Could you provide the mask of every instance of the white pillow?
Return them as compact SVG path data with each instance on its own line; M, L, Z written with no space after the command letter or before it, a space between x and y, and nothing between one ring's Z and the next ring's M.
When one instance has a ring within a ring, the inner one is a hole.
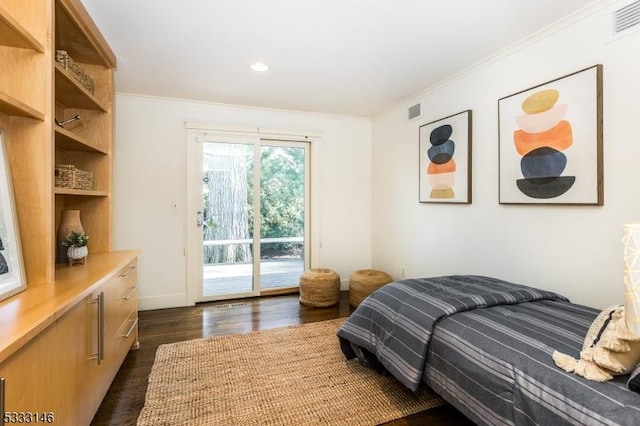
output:
M568 372L573 372L578 375L590 380L602 382L612 379L614 375L629 374L640 361L640 336L635 336L625 321L625 305L615 305L604 309L595 319L587 332L579 360L574 359L568 355L554 351L553 358L557 366Z

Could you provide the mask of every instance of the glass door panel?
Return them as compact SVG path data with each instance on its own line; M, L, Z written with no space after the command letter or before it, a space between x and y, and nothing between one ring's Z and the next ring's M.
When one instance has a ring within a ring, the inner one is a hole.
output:
M267 145L264 141L260 149L260 285L263 294L284 289L297 287L301 273L305 270L305 227L307 207L307 164L306 145L297 146Z
M200 220L202 224L202 257L203 273L202 298L208 298L226 295L249 293L254 291L253 233L252 222L253 179L254 171L253 164L254 144L207 142L203 142L202 150L202 211Z

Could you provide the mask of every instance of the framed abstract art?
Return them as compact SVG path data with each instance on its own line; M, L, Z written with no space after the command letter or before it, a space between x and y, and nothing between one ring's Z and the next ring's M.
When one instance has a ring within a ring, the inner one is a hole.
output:
M2 129L0 129L0 300L4 299L25 289L26 289L26 281L22 259L21 246L19 237L17 221L14 209L14 202L11 184L11 177L5 152L5 147Z
M463 203L470 204L472 200L471 184L472 110L468 110L419 126L419 203Z
M602 161L602 65L596 65L502 98L498 100L499 132L499 204L540 204L603 205Z

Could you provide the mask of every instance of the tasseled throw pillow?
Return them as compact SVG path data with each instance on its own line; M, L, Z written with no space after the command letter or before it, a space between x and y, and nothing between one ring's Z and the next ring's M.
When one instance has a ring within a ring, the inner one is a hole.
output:
M557 366L568 372L573 372L580 376L593 381L603 382L612 379L614 375L622 375L630 373L640 361L640 337L633 334L625 320L625 305L616 305L604 309L596 318L588 330L582 349L579 360L573 358L568 355L554 351L553 358Z

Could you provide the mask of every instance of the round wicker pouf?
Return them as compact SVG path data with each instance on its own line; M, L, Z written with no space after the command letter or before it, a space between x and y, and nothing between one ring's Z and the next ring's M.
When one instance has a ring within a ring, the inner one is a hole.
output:
M335 305L339 302L340 290L340 277L335 271L325 268L316 268L305 271L300 277L299 288L300 297L299 302L307 306L316 307L327 307Z
M367 269L363 270L356 270L351 276L349 282L349 302L351 306L356 307L367 297L376 290L384 285L393 281L392 277L385 272L371 269Z

